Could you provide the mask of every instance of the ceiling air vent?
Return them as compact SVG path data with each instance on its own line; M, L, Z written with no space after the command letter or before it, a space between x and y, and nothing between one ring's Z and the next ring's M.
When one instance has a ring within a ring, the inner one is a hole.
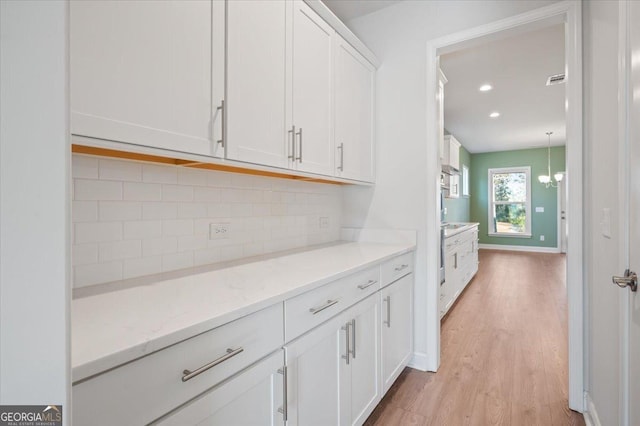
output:
M546 86L548 86L565 83L565 75L563 72L562 74L558 74L549 76L546 83Z

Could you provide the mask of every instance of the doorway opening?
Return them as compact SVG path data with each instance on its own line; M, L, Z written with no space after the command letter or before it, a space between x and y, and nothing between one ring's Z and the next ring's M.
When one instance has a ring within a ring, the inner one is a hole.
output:
M579 412L584 411L583 357L583 307L582 198L582 179L568 179L573 176L582 176L582 144L581 17L581 5L576 2L563 2L490 24L454 34L429 42L427 48L428 70L427 74L428 141L438 141L440 133L439 123L438 70L441 58L448 54L517 36L558 26L563 34L565 87L563 102L566 122L565 165L551 170L551 175L562 172L562 194L566 194L565 214L567 233L572 237L566 240L566 276L568 308L568 407ZM488 194L484 202L487 214L477 221L482 224L488 238L510 238L499 234L506 232L519 233L522 238L537 238L536 243L540 245L542 235L546 243L547 234L536 233L535 224L531 222L537 214L544 214L535 207L547 208L532 201L528 209L518 197L497 200L493 197L491 206ZM436 371L440 363L440 310L438 305L440 297L440 276L437 258L428 260L430 266L427 287L430 316L428 322L428 341L433 350L429 361L429 370ZM428 194L438 207L433 216L435 220L428 228L429 240L434 242L434 253L439 251L441 223L439 196L441 184L441 167L438 143L430 143L428 147L428 169L434 181L433 194ZM506 179L506 185L516 187L519 179L533 186L541 184L536 171L510 170L494 170L490 172L488 167L485 175L486 195L491 192L490 178ZM554 187L553 229L555 228L554 246L548 251L558 252L562 251L560 204ZM497 119L502 115L491 114L501 111L482 111L482 120ZM473 199L473 160L470 169L470 198ZM505 214L505 204L509 205L509 214ZM553 184L557 186L558 182L550 175ZM510 169L495 165L494 169ZM448 129L455 136L454 130Z

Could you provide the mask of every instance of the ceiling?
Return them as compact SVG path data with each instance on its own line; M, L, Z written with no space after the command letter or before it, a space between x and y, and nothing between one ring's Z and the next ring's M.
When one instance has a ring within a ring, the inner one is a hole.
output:
M445 89L444 109L445 128L469 151L473 153L521 149L547 146L548 142L545 132L552 130L551 145L565 145L565 85L545 86L548 76L564 72L564 28L561 23L545 28L490 42L440 56L441 68L448 80ZM494 88L487 92L479 92L479 86L490 83ZM495 111L500 112L500 117L491 119L488 114Z
M395 4L403 0L322 0L333 13L344 22L363 16Z

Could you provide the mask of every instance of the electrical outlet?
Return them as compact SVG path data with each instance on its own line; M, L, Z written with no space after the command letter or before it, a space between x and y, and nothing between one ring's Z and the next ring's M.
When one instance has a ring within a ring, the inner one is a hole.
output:
M210 223L209 240L220 239L225 239L229 238L230 232L230 223Z
M540 235L540 241L545 241L545 236L544 235Z
M329 226L329 218L327 217L320 217L319 220L319 227L322 229L328 228Z

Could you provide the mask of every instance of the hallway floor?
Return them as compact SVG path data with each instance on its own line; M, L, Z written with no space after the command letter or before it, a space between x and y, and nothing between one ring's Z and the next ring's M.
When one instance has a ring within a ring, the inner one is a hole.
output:
M365 424L370 425L518 425L585 425L582 415L567 408L567 306L564 255L481 250L479 271L444 319L441 331L441 364L438 373L428 373L406 368Z

